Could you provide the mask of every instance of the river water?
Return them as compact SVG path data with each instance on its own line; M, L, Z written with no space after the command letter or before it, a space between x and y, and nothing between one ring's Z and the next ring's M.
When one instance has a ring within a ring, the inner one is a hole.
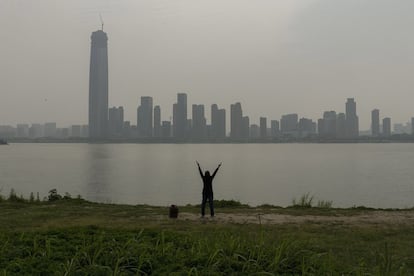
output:
M198 203L201 199L202 183L197 170L195 160L199 161L203 168L213 171L218 162L224 162L213 183L215 199L232 199L253 205L266 203L282 206L290 205L293 199L308 193L318 200L332 200L335 207L367 206L385 208L402 208L414 206L414 144L75 144L16 144L0 147L0 193L7 196L12 188L18 193L28 197L31 192L39 192L41 197L46 196L48 191L55 188L62 194L66 192L97 202L160 205Z

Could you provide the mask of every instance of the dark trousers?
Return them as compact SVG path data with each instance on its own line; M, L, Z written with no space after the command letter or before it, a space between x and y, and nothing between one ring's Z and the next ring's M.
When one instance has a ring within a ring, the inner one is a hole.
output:
M207 200L209 201L210 212L211 216L214 216L213 196L213 194L211 194L203 193L201 207L201 215L204 216L205 214L205 208Z

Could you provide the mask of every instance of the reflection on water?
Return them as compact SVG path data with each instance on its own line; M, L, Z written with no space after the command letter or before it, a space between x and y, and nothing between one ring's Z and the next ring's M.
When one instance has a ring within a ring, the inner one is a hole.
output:
M68 192L74 195L81 195L90 200L104 202L165 205L174 204L200 203L202 186L195 162L199 161L204 169L214 170L219 162L223 162L223 166L216 177L213 185L216 199L233 199L253 205L266 203L283 206L291 204L293 198L298 198L308 192L318 200L333 200L334 206L343 207L362 205L376 207L412 207L414 195L414 171L412 167L414 160L414 144L241 144L237 145L225 144L203 145L171 144L13 144L7 147L0 147L0 188L2 194L8 194L11 188L28 197L31 192L38 192L44 197L50 189L56 188L60 193Z
M85 193L85 197L86 197L94 201L105 202L109 202L112 200L108 194L108 188L110 185L109 181L111 177L110 152L110 148L103 144L93 144L86 147L85 162L85 172L87 176L87 183Z

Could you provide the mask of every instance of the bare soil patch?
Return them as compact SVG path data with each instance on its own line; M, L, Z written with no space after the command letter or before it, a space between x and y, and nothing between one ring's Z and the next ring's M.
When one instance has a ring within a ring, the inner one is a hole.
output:
M226 224L226 223L243 224L266 224L270 225L279 224L291 224L314 223L316 224L327 223L357 225L408 225L414 225L414 211L368 211L359 215L345 216L341 215L329 216L303 215L299 216L280 214L267 214L259 213L255 214L247 213L217 213L215 217L210 219L209 215L202 219L198 214L184 212L179 214L178 220L189 221L209 221Z

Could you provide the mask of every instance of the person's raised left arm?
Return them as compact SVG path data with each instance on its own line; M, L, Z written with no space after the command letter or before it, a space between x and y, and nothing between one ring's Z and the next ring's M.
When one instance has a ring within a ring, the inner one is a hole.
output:
M196 161L200 175L203 179L203 173L201 169L200 164L199 165L198 161Z

